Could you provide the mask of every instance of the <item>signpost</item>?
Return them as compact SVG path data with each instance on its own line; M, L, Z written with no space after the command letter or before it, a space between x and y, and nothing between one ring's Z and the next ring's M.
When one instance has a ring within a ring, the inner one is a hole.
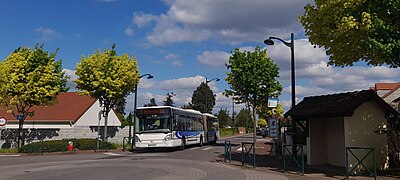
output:
M5 129L6 127L7 122L8 122L6 118L4 117L0 117L0 129Z

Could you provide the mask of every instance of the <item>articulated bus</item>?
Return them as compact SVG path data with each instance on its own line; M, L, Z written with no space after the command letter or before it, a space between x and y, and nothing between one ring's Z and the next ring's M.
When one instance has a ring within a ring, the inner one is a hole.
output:
M136 114L138 119L135 128L136 128L135 141L136 147L154 148L161 147L179 147L183 150L186 145L195 144L201 146L205 143L212 143L217 141L219 137L219 129L218 120L214 115L208 114L203 114L199 111L188 109L184 109L167 106L155 106L153 107L141 107L137 109Z

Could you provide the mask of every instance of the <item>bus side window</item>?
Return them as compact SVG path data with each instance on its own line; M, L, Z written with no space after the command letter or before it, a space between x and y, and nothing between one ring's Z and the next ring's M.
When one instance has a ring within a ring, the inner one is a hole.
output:
M173 130L175 131L179 130L179 115L175 115L175 117L173 119Z

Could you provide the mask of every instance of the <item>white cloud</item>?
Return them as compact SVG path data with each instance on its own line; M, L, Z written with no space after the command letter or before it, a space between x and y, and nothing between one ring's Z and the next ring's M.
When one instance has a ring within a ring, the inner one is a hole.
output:
M221 67L225 65L228 61L230 56L230 54L222 51L206 51L199 55L198 55L196 59L201 63L212 67Z
M171 60L172 65L179 67L183 67L183 65L181 61L180 62L180 58L179 55L175 54L170 53L172 54L167 54L165 57L165 59L169 60L170 62Z
M64 72L66 76L69 76L69 80L68 78L66 85L69 89L69 91L76 91L76 86L74 82L72 82L78 78L78 76L74 73L77 71L68 69L63 69L63 73Z
M39 38L43 41L48 41L52 39L61 38L61 35L54 30L50 28L47 28L39 27L35 29L35 33L36 32L40 34L41 34L41 38Z
M129 36L133 36L133 34L134 30L132 28L128 27L124 30L124 33Z
M303 1L289 0L255 0L251 1L233 0L201 1L189 0L170 0L164 1L169 8L166 13L158 15L147 14L142 12L135 12L133 22L139 27L143 27L148 25L152 22L157 22L152 31L147 38L151 44L162 44L189 41L194 42L202 41L210 39L231 43L249 42L260 41L267 34L281 35L282 33L297 32L302 32L301 26L297 19L298 15L303 13L303 8L310 0Z
M132 22L134 23L140 28L144 27L148 25L152 22L157 20L158 18L157 16L150 14L146 14L142 12L135 12L133 15L133 17Z

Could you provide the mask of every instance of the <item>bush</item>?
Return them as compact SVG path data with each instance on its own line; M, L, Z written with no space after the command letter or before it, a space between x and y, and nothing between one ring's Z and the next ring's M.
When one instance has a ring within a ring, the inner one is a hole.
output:
M74 147L79 149L80 150L96 150L97 144L97 140L95 139L66 139L64 140L52 140L48 141L36 142L31 143L24 146L19 149L19 152L28 153L50 152L60 152L67 151L68 145L68 141L72 141L74 143ZM100 141L99 149L116 149L115 145L107 142Z
M229 136L237 134L239 134L239 129L237 128L220 128L220 136L223 137Z

